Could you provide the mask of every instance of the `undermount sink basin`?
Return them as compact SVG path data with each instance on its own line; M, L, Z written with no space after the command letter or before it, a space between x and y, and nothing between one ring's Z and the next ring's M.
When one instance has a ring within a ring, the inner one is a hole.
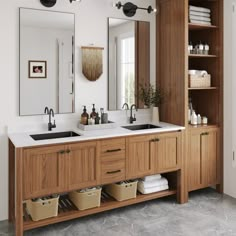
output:
M40 134L30 135L30 137L31 137L36 141L51 139L65 138L69 137L73 137L80 136L80 135L72 131L65 131L67 132L62 132L50 133Z
M123 126L121 127L127 129L134 131L141 130L149 129L162 128L162 127L150 124L141 124L139 125Z

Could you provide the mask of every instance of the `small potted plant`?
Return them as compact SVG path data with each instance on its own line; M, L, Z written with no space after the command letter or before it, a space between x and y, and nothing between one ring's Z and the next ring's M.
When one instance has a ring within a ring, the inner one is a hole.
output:
M141 85L140 90L140 94L139 92L140 99L144 104L144 106L148 107L152 106L152 122L155 123L159 123L159 107L162 101L162 94L160 90L160 89L154 87L154 86L150 84L146 86L145 87Z

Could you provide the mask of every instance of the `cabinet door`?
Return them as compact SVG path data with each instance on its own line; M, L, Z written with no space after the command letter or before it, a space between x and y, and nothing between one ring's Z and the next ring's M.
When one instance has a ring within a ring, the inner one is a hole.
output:
M173 170L178 169L179 165L180 167L182 149L181 140L181 133L177 132L179 133L170 133L157 135L152 137L151 142L151 154L153 162L153 173L159 173Z
M202 129L194 130L194 129L190 131L189 142L189 147L187 159L188 166L188 187L189 191L195 190L217 184L217 177L218 151L218 128L212 129Z
M67 159L67 163L68 191L70 190L74 190L86 187L95 186L98 184L98 174L99 164L97 158L97 143L95 142L86 142L84 143L73 144L68 146L67 145L66 151L68 154Z
M202 167L202 182L203 186L208 186L217 184L217 170L218 150L218 133L216 129L208 132L205 132L201 134L201 147Z
M188 140L189 144L188 145L188 154L186 158L187 159L188 183L188 190L190 191L195 190L201 188L202 181L201 164L201 132L200 132L197 130L191 130L188 136L189 137Z
M27 199L35 197L43 196L55 193L62 191L66 186L64 179L64 175L65 173L64 169L65 165L65 156L63 153L64 145L58 145L58 146L27 149L24 151L23 166L23 179L24 199Z
M143 177L151 174L152 172L152 162L150 152L150 144L151 136L135 136L137 137L128 138L127 141L127 155L126 159L127 161L126 168L127 166L126 173L127 178L132 178Z

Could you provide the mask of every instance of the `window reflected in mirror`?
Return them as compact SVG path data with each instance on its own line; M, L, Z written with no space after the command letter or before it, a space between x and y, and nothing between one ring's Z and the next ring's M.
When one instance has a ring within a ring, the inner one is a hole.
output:
M130 106L133 104L137 104L139 108L143 108L143 104L139 100L139 89L141 85L148 84L150 79L150 27L148 22L109 18L109 54L108 58L109 60L109 73L108 106L109 110L120 110L125 102Z

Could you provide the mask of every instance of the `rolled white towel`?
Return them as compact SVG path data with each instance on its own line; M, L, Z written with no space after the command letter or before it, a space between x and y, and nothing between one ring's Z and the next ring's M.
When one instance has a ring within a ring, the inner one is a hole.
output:
M166 185L168 184L168 180L166 178L162 177L161 179L149 181L140 181L139 180L138 185L141 187L145 189L146 188L158 187L161 186Z
M202 7L198 7L190 5L189 8L190 12L191 10L195 11L209 13L211 12L211 10L207 8Z
M190 19L190 23L198 24L209 25L210 27L211 23L211 22L202 21L196 20L194 20Z
M202 21L206 22L205 21L207 22L211 22L211 19L209 17L205 17L199 16L190 15L190 20L195 20Z
M150 188L145 188L145 189L139 186L138 187L138 191L142 193L143 194L147 194L163 191L169 189L169 186L168 185L164 185L162 186Z
M197 11L191 11L190 9L189 14L189 15L196 16L209 17L211 16L210 13L201 12Z
M158 180L162 178L163 177L159 174L157 174L155 175L147 176L142 179L143 181L147 181Z

